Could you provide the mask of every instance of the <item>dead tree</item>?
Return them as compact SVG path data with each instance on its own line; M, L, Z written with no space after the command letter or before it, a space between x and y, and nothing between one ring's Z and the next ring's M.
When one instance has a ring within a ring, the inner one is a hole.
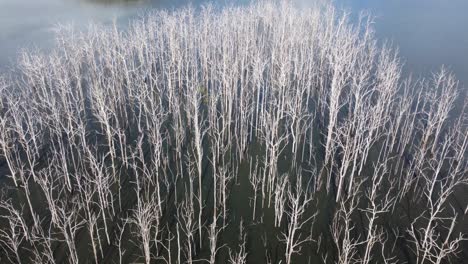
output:
M272 104L272 110L264 112L264 118L262 132L262 138L265 145L265 150L262 186L262 206L267 199L267 205L270 206L274 186L277 179L278 169L277 170L279 156L286 147L286 142L289 136L282 128L281 125L283 114L281 109L275 109ZM271 103L275 105L275 102Z
M287 174L283 174L278 180L276 184L274 194L275 198L274 198L275 220L275 227L279 227L281 224L283 216L284 216L287 205L287 199L289 194L289 190L288 191L287 187L289 188L289 177L291 177Z
M58 222L57 227L64 239L69 253L68 257L70 262L75 264L79 263L78 253L76 245L76 235L83 225L84 221L79 218L78 209L76 201L59 201L57 210L58 216ZM70 205L69 203L74 204Z
M243 220L240 221L239 230L239 249L236 254L232 254L231 249L229 249L229 263L232 264L243 264L247 263L247 257L248 253L246 249L246 242L247 234L245 233L245 229L244 225Z
M408 231L415 247L416 257L416 263L439 263L444 259L457 252L461 241L467 239L461 234L453 237L454 228L457 220L457 214L454 208L450 203L450 198L453 194L456 187L460 185L464 185L468 183L466 176L466 159L465 161L459 153L466 153L468 144L466 144L466 134L460 138L458 135L458 129L454 129L452 133L446 136L437 148L433 156L428 158L425 163L427 164L424 169L420 171L422 179L422 185L424 197L429 210L423 214L415 218ZM443 167L448 162L449 166L445 173ZM442 227L446 232L442 233L437 229ZM456 154L453 156L449 154L452 150ZM453 212L449 212L448 206L451 206Z
M369 181L371 181L370 185L365 192L365 199L368 204L368 206L359 210L364 213L367 221L367 226L364 227L364 238L363 243L365 248L363 256L360 258L362 263L372 263L376 257L374 254L376 245L381 245L382 249L385 248L385 232L381 226L380 228L377 224L378 219L391 210L395 202L396 198L394 197L395 181L389 177L389 168L387 163L389 162L388 151L386 155L384 150L380 152L380 155L377 162L373 167L374 171ZM392 258L386 258L382 251L382 256L386 262Z
M152 263L151 262L152 257L151 252L151 246L152 238L158 236L158 232L159 218L161 208L156 199L148 201L142 200L137 206L134 210L132 217L129 219L129 223L134 224L138 230L137 234L140 240L143 251L146 264Z
M304 226L314 219L317 216L318 212L307 218L305 218L309 205L312 200L312 196L309 189L303 187L301 172L297 173L296 183L294 189L289 183L287 194L287 208L285 211L287 218L287 231L283 232L280 240L286 244L285 259L287 264L292 263L292 258L293 254L301 254L301 249L304 244L313 240L311 236L313 234L304 235Z
M255 221L256 215L257 199L258 193L260 189L260 184L262 183L262 179L259 171L259 167L258 156L255 161L255 165L252 169L253 162L251 156L250 163L250 167L249 180L253 190L253 197L252 202L253 206L252 216L252 220Z
M357 246L361 243L357 238L353 237L352 230L356 228L351 219L352 215L356 212L360 196L358 192L356 186L356 192L352 195L348 196L348 198L340 201L340 204L338 209L335 213L331 227L332 237L334 243L337 249L337 263L343 264L347 264L352 263L358 252Z
M200 247L202 246L202 224L203 202L203 196L202 194L203 190L202 181L203 145L203 141L207 130L203 126L204 122L200 112L200 108L201 96L199 93L200 88L192 85L190 93L188 96L189 103L187 113L191 118L191 126L193 130L193 150L195 162L198 181L198 227Z
M1 156L5 159L9 170L10 177L12 178L15 185L17 187L19 186L18 179L17 165L15 163L14 153L18 153L17 146L14 139L15 137L14 132L14 128L12 127L11 114L11 108L10 110L5 107L2 107L0 115L0 130L1 128L0 138Z
M107 169L104 158L99 158L95 156L92 151L88 149L87 157L90 168L92 174L87 177L93 185L94 184L98 198L98 203L102 217L104 225L104 229L108 245L110 242L110 238L108 224L108 214L113 215L115 214L114 207L113 203L114 201L113 195L111 191L111 187L115 179L111 173Z
M218 217L213 218L213 222L210 224L208 232L208 237L210 242L209 246L210 250L210 258L207 262L211 264L215 264L216 262L216 256L219 250L223 248L226 245L220 246L218 245L218 241L220 233L222 232L225 226L218 227L217 224L218 219L220 215L216 216Z
M1 216L7 222L7 226L0 228L0 244L4 251L6 251L6 256L11 263L21 263L24 258L20 257L20 250L27 240L30 240L30 231L27 227L26 223L24 219L21 214L21 212L14 208L10 200L0 202L0 207L4 212L6 214Z
M195 249L193 244L194 242L194 237L196 234L197 228L197 224L194 220L194 210L193 205L189 200L192 198L187 198L182 204L183 205L179 205L177 212L177 216L178 226L181 226L182 231L185 235L185 241L186 245L183 247L185 252L185 258L187 263L194 263L193 256L195 253ZM181 246L179 242L179 248Z

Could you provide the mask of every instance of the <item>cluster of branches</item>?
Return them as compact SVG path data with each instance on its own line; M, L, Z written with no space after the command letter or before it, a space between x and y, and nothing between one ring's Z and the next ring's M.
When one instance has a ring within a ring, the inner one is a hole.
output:
M57 38L58 47L49 54L24 52L14 75L0 79L0 160L3 194L0 203L0 259L14 263L144 262L149 263L247 263L248 259L261 263L396 263L441 263L457 259L465 239L462 222L467 201L457 199L467 182L468 113L455 79L444 67L429 79L416 81L401 76L402 66L395 52L388 47L378 45L372 31L370 18L363 16L353 26L347 16L327 5L299 11L286 2L274 3L261 2L246 7L187 9L172 12L158 11L133 22L125 32L113 27L92 26L84 34L65 29Z

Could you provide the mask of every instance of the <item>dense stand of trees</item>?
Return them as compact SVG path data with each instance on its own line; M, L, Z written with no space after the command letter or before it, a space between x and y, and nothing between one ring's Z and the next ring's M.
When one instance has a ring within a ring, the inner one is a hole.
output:
M299 11L286 2L273 4L263 2L246 7L187 9L172 12L158 11L133 22L125 32L113 27L92 26L85 34L66 30L58 35L56 51L46 54L27 52L22 54L15 75L0 77L0 167L2 195L0 201L0 261L15 263L265 263L456 263L466 254L466 186L468 182L467 149L468 102L453 75L444 68L425 79L402 78L402 65L395 51L376 42L369 18L363 16L353 24L346 15L327 5Z

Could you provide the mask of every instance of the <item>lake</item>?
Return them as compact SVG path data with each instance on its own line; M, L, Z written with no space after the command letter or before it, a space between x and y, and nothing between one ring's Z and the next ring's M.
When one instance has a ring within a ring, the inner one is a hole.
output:
M337 0L336 5L346 9L355 14L363 10L370 11L375 17L375 29L379 39L391 41L394 45L399 47L400 53L407 69L418 75L424 73L437 70L443 64L449 67L457 76L461 83L468 84L468 17L465 12L468 8L468 0L452 0L448 1L436 0ZM0 69L5 68L13 63L18 52L22 48L46 48L52 46L54 35L53 30L56 24L61 23L72 24L78 28L83 28L91 22L110 23L115 19L119 24L125 25L128 20L149 9L156 8L172 9L191 3L199 5L208 1L166 0L0 0ZM308 5L315 0L294 0L302 7ZM226 1L217 1L217 4L230 2ZM248 1L235 1L239 3Z
M111 23L115 20L119 25L125 25L131 19L147 10L158 8L173 9L187 4L194 1L180 0L0 0L0 69L10 66L15 60L19 51L23 48L39 48L43 49L50 48L54 42L54 29L57 24L72 24L78 29L83 29L92 22L102 23L106 24ZM206 1L198 0L193 5L199 5Z
M406 72L412 71L417 75L421 75L432 71L436 71L441 65L445 64L452 70L463 83L468 84L468 36L465 29L468 24L468 17L464 14L468 4L468 0L454 0L450 1L434 0L353 0L336 0L336 5L351 12L353 17L362 10L366 10L375 16L375 27L377 36L381 43L388 39L395 47L399 47L401 57L405 64ZM86 28L87 25L94 22L108 24L115 21L124 28L128 21L146 11L152 9L159 9L163 8L168 9L177 8L189 2L184 0L173 1L165 0L161 1L151 0L33 0L0 0L0 74L7 68L14 64L14 61L19 51L23 48L38 48L46 50L53 46L54 38L54 29L57 24L73 24L79 30ZM232 217L235 228L231 228L226 235L227 238L237 238L237 225L244 219L250 218L250 207L246 206L250 201L251 196L245 195L249 189L243 189L250 184L248 175L249 175L251 167L245 166L239 170L244 177L239 177L242 183L234 186L232 193ZM258 240L254 240L254 245L262 249L262 236L265 236L265 240L272 241L276 240L275 233L269 231L281 231L273 226L274 212L272 208L265 210L265 218L269 225L263 226L259 229L258 233L248 233L253 235ZM320 204L320 210L324 216L319 220L325 231L330 227L329 222L331 218L331 213L334 209L335 200L333 199L328 202L328 193L323 192L323 194L318 194L320 201L324 200L326 202ZM125 87L124 90L132 84L136 87L146 87L142 83L150 83L147 87L151 87L151 79L142 74L137 75L141 82L130 82L126 79L120 83L120 87ZM89 79L85 77L83 82L77 82L83 90L102 89L100 85L87 85ZM282 162L278 162L278 168L288 168L289 156L279 157ZM315 0L294 0L300 8L310 5ZM194 95L206 93L207 89L203 87L196 87L192 90ZM253 153L264 151L259 144L251 147ZM255 247L253 251L258 253L258 259L264 259L263 253ZM201 185L202 173L199 171L200 186L200 197L202 197L202 189ZM137 133L130 133L134 127L129 124L129 135L133 135ZM462 201L464 208L466 199L464 196L463 198L456 201ZM129 104L132 109L146 109L143 107L134 107ZM194 5L199 5L205 1L195 1ZM125 177L129 178L134 175L128 172ZM84 100L82 105L87 107L88 101ZM466 218L460 217L462 223L466 223ZM82 240L81 246L86 245L87 240ZM468 226L464 224L463 229L463 233L467 233L465 230ZM177 105L175 104L182 101L172 102L168 105ZM23 101L26 109L28 105L28 101ZM61 132L59 128L56 136L61 136ZM202 164L203 159L199 158L198 164ZM90 118L90 123L93 125L94 118ZM176 160L183 164L184 159L180 158L180 160ZM114 165L114 159L111 153L112 165ZM126 192L129 197L134 194L130 192ZM125 142L136 142L136 140L132 139ZM218 61L217 56L213 56L214 61ZM125 144L119 152L124 152ZM369 156L377 156L373 151ZM191 154L184 156L189 160ZM103 42L110 38L101 38ZM303 42L303 38L298 38L299 42ZM99 105L93 101L90 105ZM115 90L107 89L112 94ZM182 128L187 127L192 129L189 125L180 127ZM402 221L402 228L407 224ZM176 60L185 63L181 58ZM179 199L173 198L176 204ZM408 212L408 220L412 218ZM273 244L272 248L280 248ZM20 124L17 129L23 129ZM89 126L93 131L95 126ZM126 135L126 133L119 133L118 135ZM88 119L85 119L83 123L87 123ZM97 128L94 133L99 134ZM328 249L327 244L324 245L325 249ZM124 116L122 113L115 116ZM28 87L36 87L33 85L28 85ZM170 159L170 160L166 164L172 164ZM130 200L129 205L132 205L132 200ZM127 109L126 106L119 109ZM313 125L311 131L315 131ZM139 175L135 169L135 175ZM202 199L199 199L200 203L200 209ZM396 215L400 221L400 215ZM460 258L466 258L463 254ZM262 98L262 103L257 104L262 104L265 99ZM150 128L155 132L157 129ZM141 160L144 160L144 153L143 155ZM187 103L180 108L187 106ZM1 176L7 173L0 173ZM182 193L185 199L186 194ZM179 87L175 85L169 87ZM193 107L193 109L198 109L198 107ZM211 113L216 113L216 111L211 111ZM83 142L87 142L86 137ZM156 167L156 172L160 167ZM325 174L327 170L322 170ZM130 180L124 182L131 183ZM415 210L415 214L420 212ZM318 228L323 228L319 224ZM260 263L260 261L255 261L255 263ZM214 47L219 47L222 45L218 45ZM68 96L62 96L64 99ZM316 103L321 100L315 100ZM208 105L206 102L202 105ZM34 111L25 111L27 113ZM38 122L41 124L47 122ZM268 240L266 234L269 234ZM228 19L228 23L232 22ZM192 35L189 31L188 35ZM43 87L47 87L46 83ZM214 107L218 107L215 103ZM351 131L347 135L351 135ZM186 138L190 139L190 135ZM141 149L141 153L145 152ZM103 157L103 165L105 161ZM130 188L128 184L126 188ZM178 197L175 193L174 197ZM458 206L463 210L462 206ZM8 101L14 102L15 100Z
M338 5L354 12L361 10L370 11L375 17L375 29L379 39L387 39L398 47L406 68L417 74L427 73L439 69L441 65L445 65L454 72L462 84L468 84L468 17L465 12L468 8L468 1L463 0L364 0L338 0Z

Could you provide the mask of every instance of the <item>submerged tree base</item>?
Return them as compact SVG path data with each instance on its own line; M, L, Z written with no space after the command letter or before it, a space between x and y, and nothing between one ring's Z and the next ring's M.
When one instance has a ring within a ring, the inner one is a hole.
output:
M263 2L246 7L187 9L170 13L158 11L133 22L127 31L93 25L86 33L65 31L58 35L58 47L50 54L27 52L21 55L17 74L0 79L0 172L4 175L0 205L0 260L15 263L192 263L201 261L211 263L459 263L466 253L465 234L467 201L459 198L468 182L467 150L468 142L466 99L455 112L458 91L456 79L443 68L426 81L402 78L399 58L391 48L378 46L372 31L370 18L363 16L355 26L345 16L328 4L301 11L284 2L275 4Z

